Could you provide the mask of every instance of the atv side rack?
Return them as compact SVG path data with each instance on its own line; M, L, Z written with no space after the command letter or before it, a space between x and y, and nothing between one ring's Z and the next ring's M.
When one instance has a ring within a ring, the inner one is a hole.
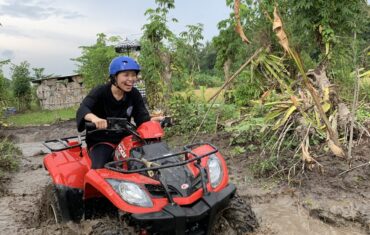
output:
M74 136L57 139L49 140L43 142L42 144L52 152L56 152L70 149L74 148L79 147L81 148L82 144L82 140L83 142L85 139L85 135L77 135L79 136ZM73 145L69 145L68 142L70 140L74 140L72 139L77 139L78 141L78 143ZM56 149L55 144L58 144L64 146Z
M180 162L167 164L153 167L139 168L141 169L126 170L121 167L123 163L128 163L132 161L143 163L143 160L136 158L129 158L121 160L109 162L110 163L105 164L105 168L114 171L119 172L125 174L137 173L151 171L157 171L161 169L173 167L182 166L192 162L197 161L200 163L200 159L215 153L219 151L216 146L206 142L201 143L196 143L189 145L184 146L184 151L164 155L151 159L150 162L154 162L160 160L173 157L178 157L184 155L186 160ZM211 146L214 149L202 155L198 155L192 151L196 147L200 146L205 145ZM188 153L195 157L191 159L188 159Z

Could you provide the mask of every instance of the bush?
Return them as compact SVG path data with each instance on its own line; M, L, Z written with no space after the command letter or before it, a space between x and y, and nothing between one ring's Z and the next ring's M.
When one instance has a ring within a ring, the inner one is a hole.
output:
M208 109L210 104L209 104L194 97L192 93L191 94L179 95L181 94L176 95L171 98L170 105L170 109L171 115L174 121L174 126L169 129L169 134L176 134L180 133L185 135L189 135L195 134L195 132L201 123ZM207 116L205 120L201 129L201 132L208 133L216 130L216 119L219 123L223 120L231 119L236 113L236 107L232 105L223 105L217 104L212 107Z
M18 169L19 161L18 155L21 154L20 150L10 141L6 138L2 138L4 139L0 139L0 181L2 181L2 179L6 174L6 173L14 171Z
M200 73L195 75L193 80L194 84L198 89L199 86L214 87L218 87L222 85L223 84L223 80L219 77L210 75L204 73Z
M245 106L248 105L251 100L257 99L262 95L263 89L263 84L258 77L253 77L251 73L249 71L245 71L240 74L238 81L234 86L235 88L233 92L233 98L237 104L241 106Z

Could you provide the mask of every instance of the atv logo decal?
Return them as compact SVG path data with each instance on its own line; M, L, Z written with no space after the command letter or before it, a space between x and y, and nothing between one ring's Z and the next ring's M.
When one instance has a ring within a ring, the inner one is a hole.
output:
M127 156L124 149L120 143L117 147L118 151L123 159L127 158Z
M185 189L189 188L189 185L185 183L186 184L182 184L181 187L181 189L185 190Z

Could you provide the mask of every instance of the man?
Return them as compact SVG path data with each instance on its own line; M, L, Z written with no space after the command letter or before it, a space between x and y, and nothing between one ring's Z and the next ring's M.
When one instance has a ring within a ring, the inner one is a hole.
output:
M132 117L138 127L143 123L150 120L161 121L164 117L159 117L151 118L148 111L145 106L143 99L139 91L133 87L138 75L140 68L139 64L132 58L125 56L119 56L112 60L109 67L110 83L98 86L91 90L89 94L83 100L77 112L76 118L78 131L83 131L85 128L85 120L94 123L97 129L103 129L107 128L107 117L112 117L127 118L129 121ZM92 161L92 169L102 168L107 162L112 161L112 154L115 147L123 137L122 134L107 134L103 133L96 135L92 138L86 137L86 141L89 151L89 155Z

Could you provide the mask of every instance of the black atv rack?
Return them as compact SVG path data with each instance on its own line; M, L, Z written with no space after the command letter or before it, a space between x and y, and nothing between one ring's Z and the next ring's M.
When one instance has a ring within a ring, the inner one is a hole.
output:
M139 163L144 163L143 160L136 158L129 158L121 160L109 162L110 163L105 164L105 168L114 171L119 172L125 174L137 173L151 171L157 171L161 169L173 167L182 166L195 161L199 164L201 159L205 157L218 152L219 150L215 146L211 144L206 142L196 143L189 145L184 146L184 151L179 152L160 156L155 158L151 158L150 162L154 162L160 160L173 157L185 156L185 160L180 162L167 164L153 167L148 167L137 169L130 170L126 170L121 167L123 163L128 163L132 161L141 162ZM213 150L201 155L198 155L192 151L196 147L200 146L205 145L212 146ZM195 157L189 160L189 154L193 155Z
M42 144L52 152L56 152L70 149L74 148L79 147L81 148L82 144L82 140L83 142L85 139L85 135L80 135L78 136L72 136L58 139L48 140L43 142ZM77 140L78 142L77 144L73 145L69 145L68 142L71 140ZM63 146L58 148L57 149L56 145Z
M145 172L150 173L148 172L158 171L162 169L181 166L197 161L194 165L199 170L199 174L202 187L204 194L208 194L207 186L207 172L205 168L201 166L200 162L202 158L218 152L218 148L209 143L204 142L202 143L196 143L189 145L184 146L184 151L179 152L171 154L168 154L153 158L150 157L150 163L155 163L155 161L173 157L177 157L184 156L185 160L175 163L171 163L163 165L152 167L147 167L138 169L128 170L123 169L122 164L125 163L129 164L132 161L140 162L145 164L145 160L140 159L136 158L129 158L122 160L110 162L105 164L105 168L114 171L126 174ZM168 186L165 179L160 174L158 180L163 188L167 198L172 205L176 204L173 199L172 195L170 194ZM202 155L198 155L192 151L196 147L200 146L203 145L208 145L214 149ZM189 158L189 154L195 157L190 159Z

